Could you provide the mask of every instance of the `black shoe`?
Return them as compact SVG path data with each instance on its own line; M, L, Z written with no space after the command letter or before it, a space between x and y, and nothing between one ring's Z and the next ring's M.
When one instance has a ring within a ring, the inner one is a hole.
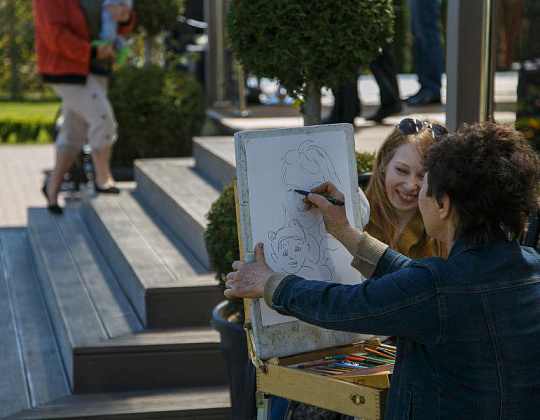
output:
M95 182L94 187L94 189L96 193L113 194L119 194L120 192L120 190L116 187L100 188Z
M402 107L401 103L395 103L389 106L382 106L373 114L364 118L368 121L373 121L377 123L381 122L385 118L392 115L400 113L402 111Z
M49 204L47 208L49 212L50 212L57 215L61 215L63 214L63 210L60 206L56 205L58 204L52 205ZM47 200L48 202L49 200L49 198L47 192L47 183L45 183L42 188L42 192Z
M433 104L437 104L441 102L440 92L436 91L433 91L425 89L420 89L416 94L412 96L405 100L406 103L411 106L424 105Z

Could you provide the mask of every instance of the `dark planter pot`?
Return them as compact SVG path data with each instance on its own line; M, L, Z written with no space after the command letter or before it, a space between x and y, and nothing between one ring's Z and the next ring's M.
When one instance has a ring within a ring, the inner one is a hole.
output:
M244 419L245 415L244 411L245 401L246 371L248 356L246 336L242 324L229 322L221 316L223 309L226 305L228 301L223 301L214 308L212 315L212 326L220 333L222 353L226 362L228 380L230 389L233 419Z

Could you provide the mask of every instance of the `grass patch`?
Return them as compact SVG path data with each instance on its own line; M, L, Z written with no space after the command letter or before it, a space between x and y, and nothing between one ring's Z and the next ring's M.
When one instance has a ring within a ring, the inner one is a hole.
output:
M42 120L53 122L61 103L60 101L50 102L36 102L30 101L26 102L4 102L0 101L0 120L5 119L14 119L18 118Z

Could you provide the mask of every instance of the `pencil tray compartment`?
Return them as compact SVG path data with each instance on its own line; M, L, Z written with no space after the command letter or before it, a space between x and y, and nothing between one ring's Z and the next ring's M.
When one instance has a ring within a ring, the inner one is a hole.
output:
M257 370L257 391L266 394L274 395L327 409L367 420L383 418L393 364L389 363L382 365L379 369L363 369L363 375L353 371L348 375L343 375L339 378L335 375L323 374L301 366L328 360L324 358L367 353L366 348L375 349L381 346L379 340L375 339L364 342L306 353L279 359L275 357L264 362L264 369Z

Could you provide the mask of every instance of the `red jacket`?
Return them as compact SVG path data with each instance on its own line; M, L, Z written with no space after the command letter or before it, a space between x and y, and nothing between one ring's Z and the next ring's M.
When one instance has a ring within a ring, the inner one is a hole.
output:
M87 22L78 0L33 0L33 8L35 27L36 48L38 73L44 75L60 76L65 75L73 75L86 76L89 71L91 55L91 40ZM123 34L129 32L135 24L134 13L133 11L130 23L119 25L119 33Z

